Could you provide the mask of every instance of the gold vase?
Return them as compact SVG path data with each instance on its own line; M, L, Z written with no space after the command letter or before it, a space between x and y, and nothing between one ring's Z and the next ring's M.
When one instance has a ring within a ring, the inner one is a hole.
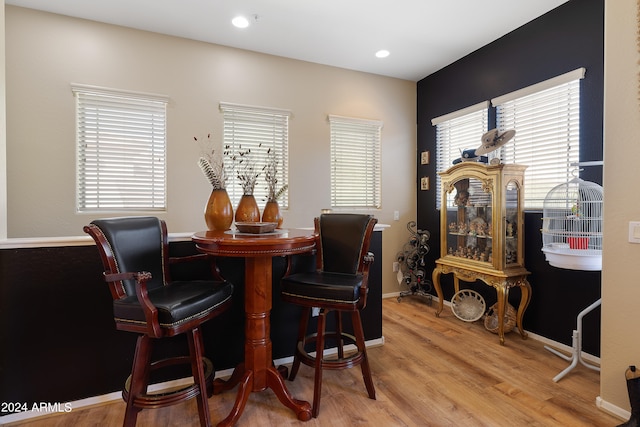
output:
M254 196L252 195L243 195L241 198L236 210L235 217L235 222L260 222L260 213L258 205Z
M279 206L278 202L274 200L275 201L268 201L265 206L262 216L262 222L278 222L277 228L281 228L283 222L283 218L280 212Z
M226 189L213 189L205 207L204 215L205 221L209 230L229 230L233 220L233 208Z

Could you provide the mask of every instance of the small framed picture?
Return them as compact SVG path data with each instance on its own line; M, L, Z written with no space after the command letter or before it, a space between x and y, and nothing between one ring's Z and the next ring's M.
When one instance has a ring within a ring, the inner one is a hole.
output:
M421 180L421 186L420 184L421 190L429 190L429 177L422 177Z
M430 152L428 151L425 151L421 152L421 163L422 165L426 165L430 163Z

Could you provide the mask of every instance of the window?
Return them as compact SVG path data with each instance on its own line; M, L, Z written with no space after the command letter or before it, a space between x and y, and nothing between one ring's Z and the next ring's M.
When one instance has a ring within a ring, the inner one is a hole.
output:
M77 211L82 212L99 211L166 210L165 164L166 126L166 99L158 96L134 94L86 86L73 85L72 90L76 97L77 179Z
M492 104L497 108L497 129L516 129L516 135L510 142L501 148L500 156L504 163L514 163L529 165L525 172L525 208L534 209L542 209L544 200L548 192L554 187L570 180L573 168L571 164L579 161L580 81L583 77L586 69L582 68L492 100Z
M382 122L370 120L342 117L330 114L331 166L331 207L336 208L381 208L381 134Z
M254 170L260 172L265 169L269 155L276 159L277 179L279 188L285 187L288 182L288 123L291 112L285 110L250 106L227 103L220 103L220 108L223 114L223 143L225 152L236 153L251 151L250 158L254 166ZM237 174L228 169L228 177L226 188L233 205L237 205L244 192ZM267 185L264 179L265 174L261 173L256 182L253 193L258 203L262 206L266 204L268 193ZM288 191L285 189L278 201L282 208L288 208ZM229 163L228 155L225 159L225 169L235 165Z
M432 124L436 126L436 166L437 172L445 171L453 165L453 160L460 158L463 150L470 149L475 149L481 145L481 137L487 131L488 121L488 109L489 103L486 101L433 119ZM438 197L436 197L436 206L438 210L441 205L441 199L442 189L440 175L436 174L436 185Z

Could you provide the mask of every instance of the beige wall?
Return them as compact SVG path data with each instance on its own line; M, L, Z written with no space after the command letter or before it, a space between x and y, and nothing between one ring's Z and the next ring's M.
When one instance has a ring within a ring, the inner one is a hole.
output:
M193 232L205 227L202 212L211 188L197 166L198 149L192 137L210 132L220 140L222 123L218 105L220 101L288 109L294 112L290 124L290 209L284 213L286 227L312 227L312 217L330 205L329 181L330 177L328 114L383 120L382 209L369 211L382 222L393 225L383 234L383 262L384 292L396 292L399 288L390 267L396 252L408 235L404 224L415 217L416 84L412 82L292 60L199 42L7 6L6 11L8 238L82 235L82 226L98 215L75 213L75 106L70 84L75 83L166 95L170 98L168 110L168 211L160 216L168 221L170 232ZM393 221L394 210L400 211L400 222Z
M629 404L624 377L624 372L629 364L640 365L640 340L637 335L640 324L640 282L637 268L640 258L640 245L628 243L628 222L640 220L640 198L628 196L637 192L633 187L640 181L638 173L640 122L638 49L636 0L605 0L605 76L604 161L604 211L602 294L601 383L601 397L604 401L619 407L629 409Z

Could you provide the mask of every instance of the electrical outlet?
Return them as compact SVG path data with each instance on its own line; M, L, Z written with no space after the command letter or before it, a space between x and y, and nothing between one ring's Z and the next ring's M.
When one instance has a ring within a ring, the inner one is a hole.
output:
M393 213L394 219L395 221L399 221L400 217L399 211L394 211L394 215Z
M393 262L393 264L392 271L394 272L398 272L399 270L399 262Z

